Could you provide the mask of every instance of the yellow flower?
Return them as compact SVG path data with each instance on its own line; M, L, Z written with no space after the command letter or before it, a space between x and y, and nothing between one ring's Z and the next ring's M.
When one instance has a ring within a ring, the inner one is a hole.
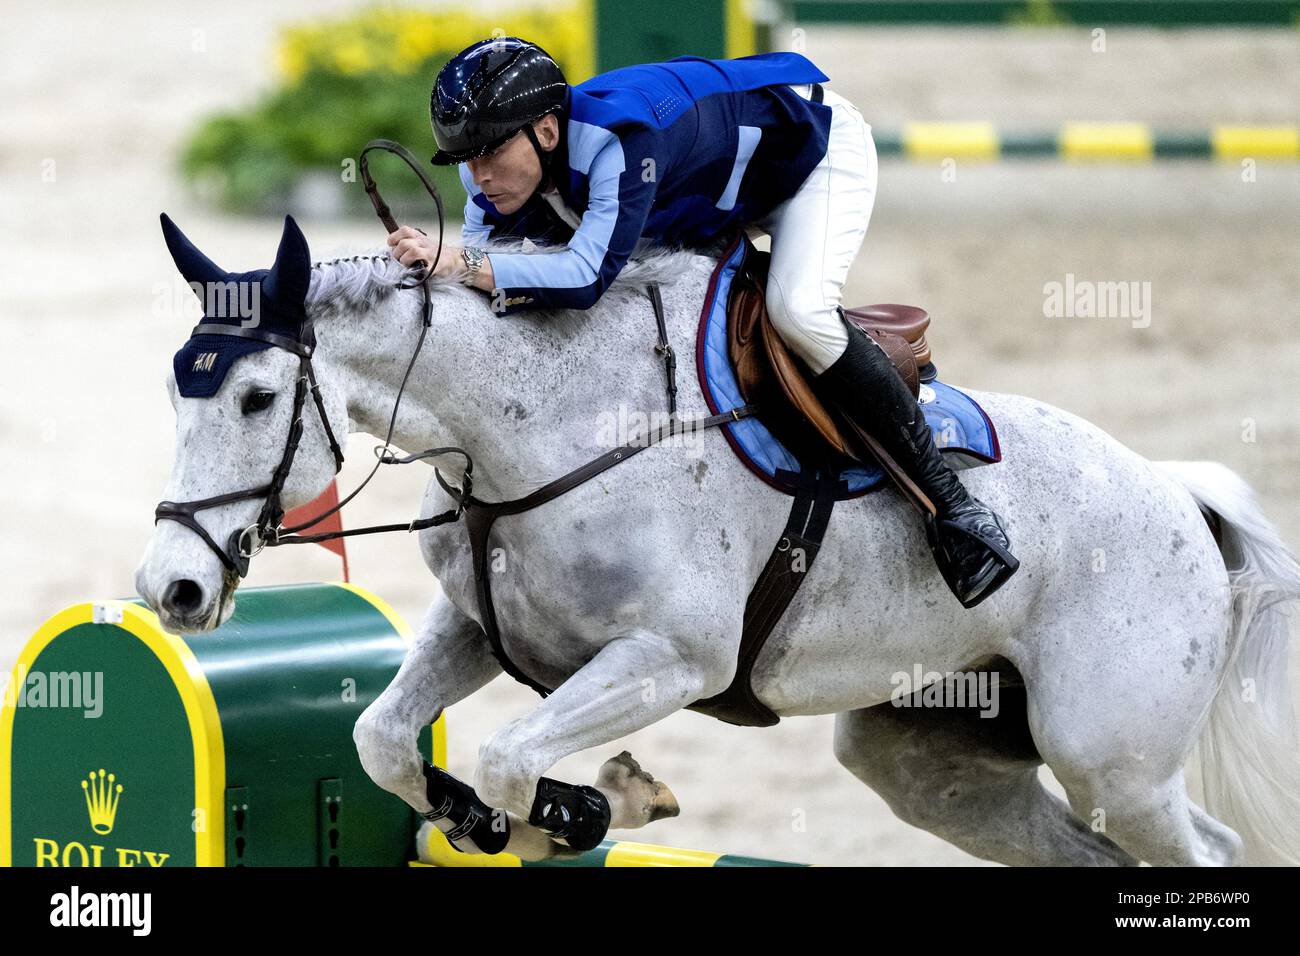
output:
M399 68L406 72L423 62L437 50L438 37L435 22L430 18L412 18L401 27L394 51L394 58Z
M297 82L313 65L333 69L348 75L383 69L410 73L436 54L451 54L477 41L495 35L517 35L535 41L550 52L571 75L574 82L586 79L593 59L592 0L579 0L563 7L541 11L535 7L486 15L477 14L467 8L430 11L374 5L341 19L312 21L285 28L275 49L278 72L290 83Z
M373 62L364 43L359 40L353 39L338 45L334 50L332 58L335 66L343 73L349 75L356 75L365 72L371 68Z

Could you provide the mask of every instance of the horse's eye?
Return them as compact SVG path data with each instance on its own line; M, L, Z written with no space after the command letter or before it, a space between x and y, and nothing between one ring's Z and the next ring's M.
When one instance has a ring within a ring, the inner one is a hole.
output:
M242 413L246 415L262 411L269 407L273 401L275 393L270 391L260 390L248 393L242 401Z

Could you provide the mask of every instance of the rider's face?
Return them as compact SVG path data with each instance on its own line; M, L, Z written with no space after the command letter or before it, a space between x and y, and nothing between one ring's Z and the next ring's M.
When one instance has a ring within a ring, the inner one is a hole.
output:
M524 132L520 131L491 153L468 161L468 166L476 184L499 212L507 215L518 211L538 187L543 174L538 157ZM534 123L534 131L543 150L549 152L558 143L558 121L554 115L549 115Z

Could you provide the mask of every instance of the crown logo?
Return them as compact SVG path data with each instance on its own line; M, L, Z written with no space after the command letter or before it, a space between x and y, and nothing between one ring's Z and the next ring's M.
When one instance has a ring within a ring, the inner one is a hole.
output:
M116 783L115 774L107 773L101 767L97 774L93 771L81 784L86 799L91 826L94 832L101 835L107 835L112 831L120 797L123 787Z

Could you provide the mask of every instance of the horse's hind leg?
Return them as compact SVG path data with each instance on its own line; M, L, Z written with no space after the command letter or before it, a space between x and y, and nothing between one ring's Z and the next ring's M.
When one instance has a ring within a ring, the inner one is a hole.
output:
M1135 865L1136 861L1105 836L1094 832L1039 783L1038 768L1042 762L1027 731L1023 687L1002 687L999 692L999 713L992 719L966 708L902 708L890 703L837 715L834 740L836 759L883 798L901 820L937 835L975 857L1011 865Z
M1096 821L1112 839L1136 857L1154 866L1228 866L1241 864L1243 853L1242 840L1233 830L1204 812L1189 799L1181 766L1161 777L1160 771L1132 749L1103 761L1081 756L1076 746L1065 752L1044 741L1049 764L1067 792L1072 807L1083 817Z
M1073 805L1079 812L1103 821L1106 833L1140 859L1155 866L1222 866L1240 864L1242 857L1242 842L1237 834L1193 804L1187 794L1183 773L1181 769L1164 780L1151 783L1141 774L1133 775L1126 772L1092 773L1080 778L1057 771Z
M1037 695L1035 682L1030 680L1029 721L1044 758L1065 789L1072 807L1135 857L1154 866L1236 865L1242 861L1242 842L1237 833L1190 802L1182 767L1194 742L1195 717L1215 694L1212 672L1198 674L1176 662L1163 673L1150 666L1144 676L1148 686L1158 688L1158 697L1144 702L1124 669L1133 665L1117 660L1112 666L1095 666L1079 679L1088 685L1076 688L1057 682L1051 694ZM1104 647L1098 661L1112 661Z

